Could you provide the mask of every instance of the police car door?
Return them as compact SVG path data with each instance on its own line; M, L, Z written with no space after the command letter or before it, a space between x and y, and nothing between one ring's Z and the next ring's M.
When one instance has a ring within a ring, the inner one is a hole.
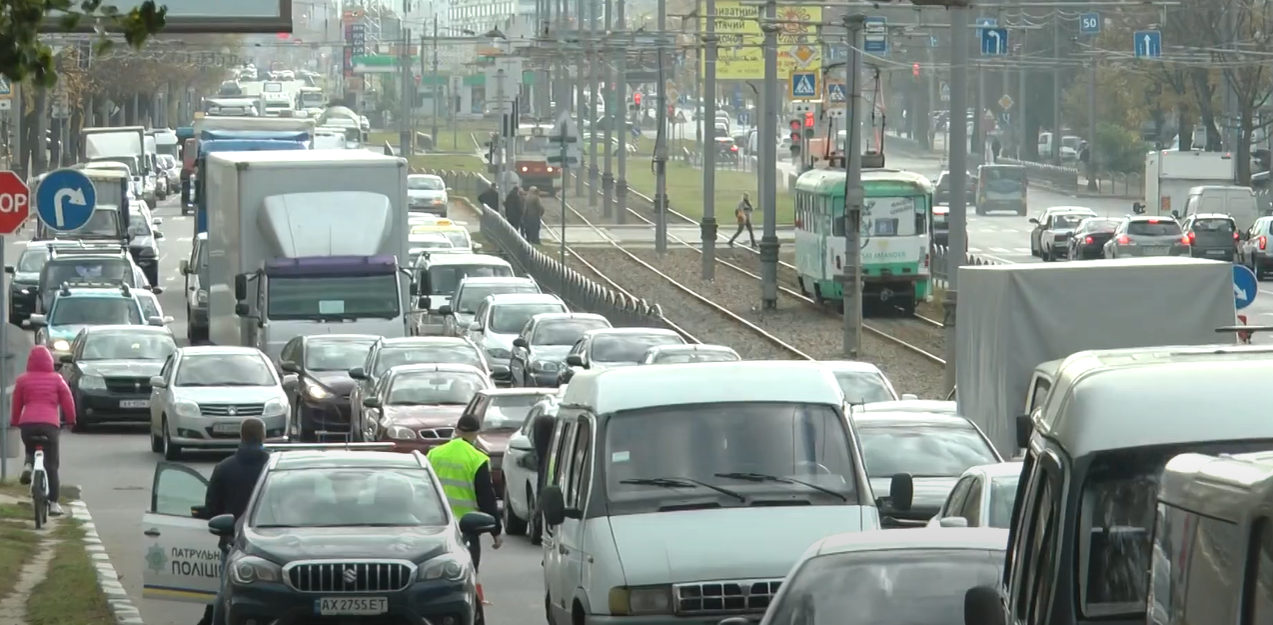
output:
M219 588L220 554L217 537L209 532L206 520L194 518L191 509L203 506L208 482L200 473L184 465L161 461L155 468L149 509L143 514L143 594L144 598L183 602L212 603Z

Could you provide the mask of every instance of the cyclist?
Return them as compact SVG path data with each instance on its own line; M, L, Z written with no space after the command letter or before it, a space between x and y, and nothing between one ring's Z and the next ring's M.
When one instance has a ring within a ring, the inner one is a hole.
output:
M55 516L63 514L59 503L59 432L63 418L67 426L75 426L76 410L72 395L65 381L55 370L52 353L45 346L35 346L30 351L25 372L17 378L13 392L10 426L20 428L26 452L24 469L20 477L21 484L30 484L36 444L43 448L48 490L49 514Z

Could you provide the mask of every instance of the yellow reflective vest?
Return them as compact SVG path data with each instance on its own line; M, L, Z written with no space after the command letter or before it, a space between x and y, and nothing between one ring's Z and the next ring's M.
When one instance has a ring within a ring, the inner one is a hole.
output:
M470 512L478 511L474 482L477 471L490 460L488 456L463 439L457 438L430 451L427 457L440 481L454 515L458 519Z

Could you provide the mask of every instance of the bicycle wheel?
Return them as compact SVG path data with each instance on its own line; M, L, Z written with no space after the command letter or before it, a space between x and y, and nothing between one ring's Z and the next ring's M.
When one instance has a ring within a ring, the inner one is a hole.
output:
M47 523L47 510L48 512L46 477L43 472L38 472L33 476L32 483L32 498L35 526L37 530L42 528Z

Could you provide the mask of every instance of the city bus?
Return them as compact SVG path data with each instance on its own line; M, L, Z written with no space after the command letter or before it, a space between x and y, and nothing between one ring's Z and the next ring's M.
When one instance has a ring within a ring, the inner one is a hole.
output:
M864 305L876 304L889 311L896 307L908 315L913 314L918 303L931 297L931 246L933 185L926 177L905 171L877 169L862 171L865 200L861 226ZM816 168L801 175L795 185L795 230L796 262L801 290L816 301L843 301L842 289L835 276L843 274L844 258L845 171Z

